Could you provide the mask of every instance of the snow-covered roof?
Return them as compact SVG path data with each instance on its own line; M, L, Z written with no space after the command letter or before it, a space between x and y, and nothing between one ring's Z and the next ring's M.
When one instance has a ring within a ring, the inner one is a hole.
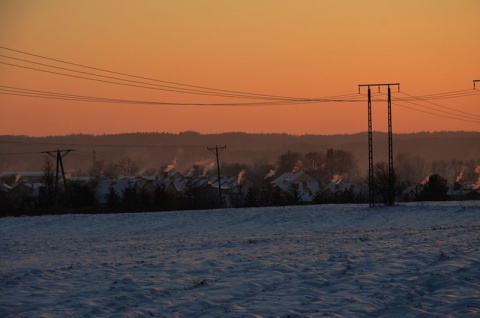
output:
M452 196L462 196L467 194L473 191L478 190L476 187L476 183L472 182L456 182L448 185L448 190L447 195Z
M0 192L8 192L12 190L12 187L2 182L0 184Z
M291 172L283 174L278 178L271 183L286 193L292 193L294 186L299 196L300 201L307 202L311 202L320 189L319 185L317 181L296 181L306 173L300 172Z
M305 172L301 171L297 172L286 172L281 175L274 180L273 179L272 183L277 185L280 183L288 182L292 183L302 176L305 175Z
M173 187L177 192L184 192L188 189L187 182L188 180L184 178L180 179L175 179L170 181L166 181L166 183L165 183L167 190L169 187Z
M351 183L337 182L331 181L325 186L324 190L329 190L334 193L339 192L343 192L350 189L350 188L355 187L355 185Z

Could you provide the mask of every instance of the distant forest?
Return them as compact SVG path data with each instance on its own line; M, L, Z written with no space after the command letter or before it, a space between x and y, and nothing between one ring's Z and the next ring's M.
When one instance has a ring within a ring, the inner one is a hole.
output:
M65 170L75 176L87 176L96 162L102 162L105 166L127 160L135 164L139 175L152 175L160 173L166 169L174 169L182 173L187 173L195 166L207 167L216 161L215 155L206 147L227 146L220 156L220 162L228 166L238 163L244 165L267 164L275 165L280 156L288 152L296 152L304 155L312 152L325 153L330 149L347 151L352 154L358 165L360 177L366 177L368 168L367 133L344 135L303 135L299 136L284 134L253 134L236 132L217 134L201 134L194 132L183 132L178 134L164 133L134 133L110 135L87 135L81 134L60 136L37 137L0 135L0 174L15 172L42 171L46 155L40 152L61 149L74 149L64 159ZM461 173L472 174L474 171L464 171L468 162L468 170L480 165L480 132L424 132L407 134L393 134L393 149L396 161L402 161L404 168L406 162L415 163L415 175L410 176L412 182L420 182L426 176L433 173L439 173L451 183ZM373 146L375 162L387 162L387 133L375 132Z

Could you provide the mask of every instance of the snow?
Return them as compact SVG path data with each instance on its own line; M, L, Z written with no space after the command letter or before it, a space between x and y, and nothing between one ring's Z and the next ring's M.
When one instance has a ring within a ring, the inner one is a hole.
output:
M328 205L151 213L25 217L0 219L0 316L5 317L312 317L478 317L480 313L480 202L411 203L390 207L369 208L364 205Z

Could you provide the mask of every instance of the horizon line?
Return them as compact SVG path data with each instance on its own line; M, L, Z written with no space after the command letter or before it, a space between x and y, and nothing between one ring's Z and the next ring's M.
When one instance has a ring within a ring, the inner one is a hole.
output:
M163 132L159 131L155 132L151 132L133 131L129 132L107 133L73 133L54 135L39 135L13 134L0 134L0 137L17 137L40 138L62 137L73 136L91 136L95 137L124 135L135 134L149 134L154 135L154 134L177 135L187 135L187 134L204 136L236 134L253 135L285 135L297 137L306 136L343 136L365 134L369 133L365 131L346 133L333 133L329 134L313 133L298 134L285 132L256 132L234 131L229 131L214 133L204 133L196 131L188 131L174 132ZM480 131L462 130L426 130L422 131L406 132L395 133L394 131L393 135L429 134L440 133L480 133ZM387 134L387 131L373 131L373 133Z

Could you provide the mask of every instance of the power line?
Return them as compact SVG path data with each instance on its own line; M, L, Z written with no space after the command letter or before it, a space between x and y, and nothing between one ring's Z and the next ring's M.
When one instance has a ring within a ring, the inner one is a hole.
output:
M36 62L27 60L10 57L0 54L0 57L8 58L35 64L35 66L39 65L70 72L78 73L80 74L105 78L111 80L123 81L129 83L142 84L140 85L127 85L128 86L139 87L141 88L152 89L152 87L142 85L148 85L156 87L159 90L171 92L181 93L210 96L229 97L266 100L298 100L293 98L280 98L282 97L275 98L257 95L248 94L218 93L210 91L192 89L188 89L170 86L149 83L133 80L124 79L116 77L108 76L87 72L80 71L56 66ZM2 64L36 71L49 73L59 75L72 77L89 80L99 80L93 78L57 72L50 71L39 69L35 67L31 67L9 63L4 62L0 62ZM127 84L110 81L101 80L101 82L120 85L125 85Z
M133 104L167 106L278 106L299 105L303 105L323 103L340 103L361 102L365 102L362 100L330 100L326 99L322 100L296 101L274 102L266 102L224 103L188 103L170 102L148 101L129 100L88 97L87 96L83 97L65 96L58 95L58 96L33 93L0 89L0 94L24 97L58 100L66 100L80 102L112 103L115 104Z
M400 93L405 95L430 104L446 109L456 112L468 115L469 116L465 116L459 115L457 116L465 117L469 118L471 116L480 118L480 115L475 114L459 110L449 107L441 105L437 103L432 102L428 100L423 100L422 98L413 96L408 94L404 92L400 92ZM423 107L430 108L430 107L423 106ZM452 114L449 112L444 112L447 113ZM414 104L415 103L409 102L410 103Z
M480 123L480 120L472 119L471 116L475 117L479 117L478 116L474 114L466 113L470 115L469 116L455 113L438 109L429 106L423 105L409 101L405 102L413 105L431 110L439 113L443 113L452 116L440 115L442 114L433 113L426 111L422 112L434 114L438 116L441 116L447 118L466 121L467 122L471 122ZM402 105L396 104L397 106L401 106ZM447 108L450 109L452 108ZM451 117L454 116L456 117Z
M427 111L407 106L392 102L392 105L394 105L399 107L408 109L419 112L436 116L460 121L476 123L480 123L480 121L479 121L472 119L467 119L455 117L452 116L459 116L461 115L454 114L451 116L444 115L429 111ZM451 113L444 111L435 109L431 107L422 105L416 103L410 102L408 102L408 103L421 107L444 113L451 114ZM379 99L378 99L371 97L376 101L384 101Z
M27 52L0 46L0 49L2 49L27 55L48 60L75 66L94 70L108 73L146 80L162 83L188 87L205 90L221 92L226 93L230 93L242 95L247 95L261 97L267 97L277 99L299 99L295 97L280 96L276 95L261 94L238 91L213 88L203 86L193 85L176 82L161 80L119 72L98 68L85 65L52 58Z
M109 79L105 80L76 75L50 71L26 66L3 62L0 63L6 65L42 72L94 81L140 88L151 89L181 93L210 96L267 100L276 100L302 102L321 102L325 101L329 102L333 101L338 102L347 102L355 101L350 98L349 100L333 100L329 97L325 98L302 98L274 95L252 93L230 90L219 89L207 87L160 80L97 68L43 56L0 46L0 48L11 51L57 62L98 71L135 78L180 86L196 88L195 89L162 85L130 80L126 79L87 72L80 71L48 64L40 63L36 61L22 59L4 55L0 55L2 57L20 61L68 71L72 72ZM468 91L460 91L411 97L416 99L421 98L422 100L433 99L442 99L463 97L477 94L477 92ZM10 93L12 95L16 95L30 97L35 97L28 94ZM129 82L126 83L111 81L111 79L120 81ZM49 96L48 98L60 99L61 98ZM46 96L34 96L41 98L47 98ZM203 103L192 103L192 105L198 105ZM107 101L101 100L89 100L92 101ZM408 99L402 99L402 101L408 101ZM158 104L165 102L154 102ZM64 96L63 99L68 99Z
M450 116L441 115L436 113L431 112L417 109L408 106L392 103L397 106L419 112L436 116L445 118L452 119L460 121L476 123L480 123L480 121L468 120L454 117Z
M421 95L401 98L396 98L397 101L406 101L404 102L415 100L422 99L423 101L439 99L445 99L460 98L472 96L480 95L480 92L474 91L470 89L466 90L464 90L449 92L438 93L425 95ZM378 100L381 101L387 101L385 100Z
M4 156L17 155L23 155L38 154L38 152L15 152L11 153L0 153L0 156Z
M25 144L44 145L67 146L71 146L82 147L80 146L89 147L118 147L141 148L153 148L151 147L160 148L204 148L204 145L169 145L147 144L90 144L74 143L42 142L34 141L36 142L30 141L16 141L0 140L0 143L7 144L21 144L19 145Z
M300 98L285 96L251 93L232 90L228 90L161 80L119 72L98 68L53 58L0 46L1 49L55 62L102 72L170 85L163 85L86 72L25 59L0 54L1 57L42 66L85 75L99 77L103 79L82 76L57 72L4 62L0 62L2 64L36 71L94 81L133 87L191 94L221 97L254 99L261 100L270 100L265 102L227 103L178 103L158 101L147 101L99 97L59 93L28 89L5 86L0 86L0 94L32 98L52 99L73 101L130 104L157 105L186 106L276 106L305 104L329 102L365 102L364 98L359 98L352 94L348 94L319 98ZM456 91L416 96L403 93L407 98L397 98L396 102L406 102L414 105L457 117L446 116L401 105L397 106L441 117L478 123L469 116L480 118L479 115L465 112L430 102L428 100L458 98L479 95L480 91L472 90L461 90ZM413 103L418 100L460 113L466 114L467 116L456 114ZM477 80L473 80L474 88Z
M480 95L480 92L469 89L465 90L464 90L449 92L438 93L423 95L408 95L408 97L397 98L397 100L404 101L409 101L422 99L420 100L424 101L440 99L445 99L460 98L472 96L476 96Z
M163 105L176 106L274 106L323 103L330 102L338 103L365 102L364 98L355 97L356 94L346 94L319 98L303 99L280 102L252 102L212 103L182 103L174 102L152 101L139 100L119 99L91 96L69 94L29 89L0 85L0 94L36 98L90 102L116 103L125 104ZM409 102L413 100L421 100L427 102L432 99L458 98L476 95L480 95L480 92L471 92L469 89L470 93L464 93L451 95L450 93L442 93L431 95L414 96L405 94L408 98L396 98L396 101L403 102ZM385 100L377 99L377 101L387 101ZM439 106L446 108L446 106ZM439 104L431 103L435 105Z
M157 87L150 87L144 85L153 85L155 84L142 83L143 85L130 84L101 79L69 74L41 69L9 63L4 62L0 62L0 64L7 65L30 70L69 77L99 82L138 88L148 89L155 90L172 92L181 93L185 93L197 95L211 96L228 97L242 98L255 99L252 97L237 95L232 95L213 93L203 93L191 91L170 89L163 88ZM95 75L100 77L104 77L106 76ZM265 98L254 98L257 99L267 99ZM134 82L133 80L128 82ZM127 79L123 81L128 81Z
M161 90L174 92L212 96L229 97L255 99L280 100L307 101L319 101L323 98L303 98L287 96L265 94L251 93L233 90L220 89L202 86L185 84L181 83L161 80L140 76L98 68L47 57L18 50L16 50L0 46L0 48L11 51L65 64L81 67L98 71L140 79L180 86L196 88L194 89L186 88L142 82L125 79L66 68L24 59L17 58L0 54L1 57L12 59L24 62L63 70L88 75L145 85L151 85L146 87L138 85L130 85L136 87L152 89L150 86L154 86ZM420 96L413 98L432 99L441 99L462 97L477 94L468 90L463 91L458 91ZM113 84L126 85L126 83L122 83L107 81L69 74L54 72L26 66L3 62L0 62L2 64L38 71L90 80L94 80ZM221 92L223 93L215 93L211 91ZM349 94L345 96L351 96L354 94ZM331 97L325 97L326 100Z
M71 157L82 161L87 161L91 162L92 160L92 154L91 152L81 151L75 151L77 152L71 154ZM108 164L106 165L118 163L119 159L120 158L114 158L113 156L109 156L101 155L99 160L94 160L97 162L103 162L103 164Z
M470 89L465 89L467 90L463 90L448 92L431 94L415 96L411 98L405 98L400 100L405 101L406 101L414 99L419 99L419 98L425 101L425 100L444 99L458 98L471 96L478 95L480 94L480 92L477 92Z
M106 98L91 96L68 94L37 90L1 85L0 86L0 94L22 96L26 97L51 99L66 100L90 102L118 103L125 104L163 105L172 106L276 106L296 104L308 104L324 102L362 102L363 100L356 98L340 98L350 96L348 95L340 95L337 97L333 96L320 99L289 101L254 102L218 103L187 103L135 100Z
M241 103L175 103L152 101L144 101L104 98L80 95L76 95L50 92L37 90L26 89L0 85L0 94L22 96L36 98L41 98L90 102L118 103L127 104L161 105L172 106L274 106L306 104L325 102L364 102L366 98L358 99L337 99L327 100L329 99L305 102L263 102ZM393 105L416 111L441 117L469 122L478 123L478 121L470 119L465 119L449 116L442 115L435 113L421 110L396 103ZM394 99L398 102L406 102L415 105L433 110L438 111L457 116L461 115L439 110L426 106L417 104L410 101L411 99L422 100L429 103L429 101L417 96L408 95L412 97L409 99ZM455 111L467 114L475 117L479 117L478 115L457 110ZM453 110L455 109L433 103L431 104ZM375 98L375 101L385 101L387 100ZM348 96L352 94L346 94L338 96ZM102 146L116 146L114 145L99 145ZM131 145L134 147L138 147L138 145Z

